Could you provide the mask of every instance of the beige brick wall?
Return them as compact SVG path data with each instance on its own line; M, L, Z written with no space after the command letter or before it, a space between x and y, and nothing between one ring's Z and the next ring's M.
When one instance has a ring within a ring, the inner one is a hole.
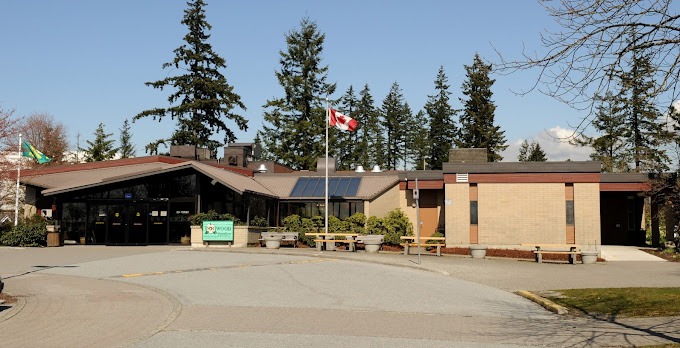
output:
M566 244L566 218L565 187L563 183L513 183L509 184L493 183L478 184L479 191L478 198L479 213L479 244L555 243Z
M416 214L416 210L413 206L415 203L415 201L412 194L413 190L404 190L399 192L399 207L405 214L409 219L413 225L414 229L414 234L415 232L417 218Z
M457 244L468 244L469 242L469 191L469 184L445 184L445 191L444 203L445 215L445 233L447 246L454 246Z
M601 241L600 220L600 192L598 183L574 183L574 200L575 222L575 243L583 246L590 245L600 245Z
M400 208L402 204L402 200L405 200L403 192L399 190L399 186L395 184L395 186L369 202L367 211L365 208L365 216L375 216L381 218L391 211L397 208Z

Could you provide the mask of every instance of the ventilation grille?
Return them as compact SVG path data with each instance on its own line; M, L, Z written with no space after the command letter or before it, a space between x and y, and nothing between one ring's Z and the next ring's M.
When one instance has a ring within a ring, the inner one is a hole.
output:
M468 174L466 173L462 174L458 173L456 175L456 182L459 183L467 183L468 181Z

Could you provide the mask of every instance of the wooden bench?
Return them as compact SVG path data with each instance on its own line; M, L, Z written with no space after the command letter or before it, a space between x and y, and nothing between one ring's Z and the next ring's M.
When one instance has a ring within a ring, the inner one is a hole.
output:
M436 256L441 256L441 247L444 247L446 245L443 243L431 243L433 242L428 243L428 241L444 241L446 237L422 237L421 235L420 239L421 243L420 244L421 247L436 247ZM404 254L409 256L410 248L413 247L417 247L419 244L415 242L416 238L415 236L401 236L400 239L406 242L399 244L404 247Z
M323 251L323 245L326 245L326 250L335 250L335 244L338 243L347 244L350 251L356 251L356 244L357 240L355 238L359 235L354 233L305 233L305 235L317 237L313 240L317 246L318 251ZM345 238L340 240L340 237Z
M569 263L571 264L575 264L576 256L581 254L581 249L579 245L571 244L533 244L530 243L526 244L520 244L523 246L530 246L534 248L533 252L537 263L542 263L543 258L542 257L543 254L547 254L568 255Z
M341 243L348 244L349 250L350 251L356 251L356 242L358 241L351 239L316 239L313 241L319 245L323 243L327 243L328 244L333 243L334 246L335 244L336 243Z

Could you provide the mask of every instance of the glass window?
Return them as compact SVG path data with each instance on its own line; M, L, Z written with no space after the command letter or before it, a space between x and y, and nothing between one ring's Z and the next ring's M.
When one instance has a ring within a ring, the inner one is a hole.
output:
M478 201L470 201L470 224L475 225L479 224L478 223Z
M574 201L566 201L566 224L569 225L574 225L575 218L574 217Z

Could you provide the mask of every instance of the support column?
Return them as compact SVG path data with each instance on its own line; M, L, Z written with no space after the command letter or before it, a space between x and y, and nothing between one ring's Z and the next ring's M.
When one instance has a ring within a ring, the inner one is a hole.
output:
M659 208L658 203L654 197L652 197L650 207L650 213L652 234L651 237L651 243L653 247L658 247L660 243L659 216Z

